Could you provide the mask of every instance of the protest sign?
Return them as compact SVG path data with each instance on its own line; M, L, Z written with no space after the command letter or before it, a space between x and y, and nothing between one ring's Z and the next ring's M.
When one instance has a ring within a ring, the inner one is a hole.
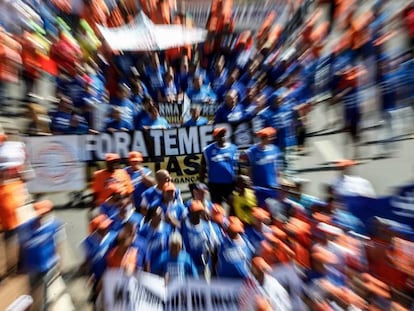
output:
M103 304L106 310L132 310L144 310L148 311L163 310L179 311L184 310L190 311L201 310L205 311L234 310L238 310L238 303L242 281L221 279L213 279L208 284L205 280L187 279L184 281L178 281L166 284L163 278L156 275L143 272L139 272L133 275L126 275L123 271L115 269L109 269L105 274L103 280Z
M30 162L35 173L35 178L28 181L27 186L31 193L53 192L70 191L80 191L86 187L86 177L85 170L86 164L81 161L79 143L80 136L71 135L68 136L27 137L25 140Z
M198 179L203 148L213 141L212 133L215 126L222 126L227 128L228 140L233 142L241 149L246 148L254 143L254 134L250 123L243 123L236 126L232 126L228 124L199 126L185 128L159 129L151 129L147 131L142 131L107 133L103 133L96 135L80 135L37 137L27 137L25 141L28 147L28 153L37 177L29 183L30 192L37 193L41 192L78 191L86 188L86 176L85 172L86 162L104 162L105 154L114 152L120 154L121 158L127 159L130 151L140 151L144 158L144 164L153 170L166 169L170 172L173 182L179 184L186 184L194 182Z

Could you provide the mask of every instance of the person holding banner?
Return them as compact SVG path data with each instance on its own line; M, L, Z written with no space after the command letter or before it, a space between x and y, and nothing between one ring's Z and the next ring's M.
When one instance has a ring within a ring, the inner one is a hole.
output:
M148 110L148 114L142 118L142 119L139 125L139 129L143 130L156 129L168 129L171 127L167 120L164 117L160 116L158 109L154 106L150 106Z
M181 233L175 232L170 236L169 243L169 249L163 252L159 258L153 266L152 270L158 274L164 276L167 283L173 280L179 280L183 281L187 277L191 277L197 279L198 275L197 269L191 257L187 252L183 250L183 243Z
M239 104L238 91L235 89L230 89L226 94L225 98L224 103L220 105L216 112L214 120L214 124L226 123L230 123L235 124L240 123L243 119L243 105Z
M210 104L216 101L216 94L205 85L203 83L203 79L201 75L197 74L193 77L192 84L192 86L187 89L186 93L191 102L191 103L196 104L202 105L203 104Z
M217 255L217 264L216 269L217 277L222 278L245 279L249 276L249 272L248 265L253 253L253 248L244 235L244 227L242 222L235 216L229 216L229 224L227 230L227 234L220 245L218 246Z
M208 119L202 116L201 115L201 110L202 110L200 105L192 105L190 108L190 112L191 118L185 122L184 122L183 126L185 127L198 126L207 125L208 123Z
M208 266L211 264L210 259L210 252L218 245L212 245L217 239L213 238L214 232L211 231L208 222L207 222L201 218L205 210L203 203L198 200L193 200L190 206L188 217L182 221L181 229L185 250L189 253L197 268L199 275L204 275Z
M270 265L261 257L254 257L251 262L251 276L245 281L243 289L241 290L239 307L241 311L247 311L254 310L255 304L257 307L256 295L259 295L267 300L271 306L268 310L288 311L293 309L287 292L279 282L271 275L272 269Z
M200 177L200 181L203 182L207 176L208 180L208 186L210 190L211 198L212 202L221 204L223 200L227 201L235 186L236 171L238 166L238 150L237 146L231 143L225 142L226 128L219 127L214 129L213 134L214 142L203 149L203 154L201 162Z
M144 258L144 270L148 272L152 271L152 267L155 262L161 253L167 249L169 237L173 231L173 229L170 224L166 223L163 219L163 213L161 207L156 207L154 208L150 208L147 212L144 219L144 223L139 230L138 236L145 241L146 248Z

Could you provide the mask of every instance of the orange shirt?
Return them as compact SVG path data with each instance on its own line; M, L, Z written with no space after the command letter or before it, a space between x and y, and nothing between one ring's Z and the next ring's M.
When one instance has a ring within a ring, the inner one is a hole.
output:
M118 248L120 247L116 247L110 251L107 256L107 264L109 268L122 268L128 271L136 271L138 250L137 249L133 247L129 247L125 252L123 252Z
M112 172L106 170L102 170L95 172L93 181L92 186L93 191L97 197L97 204L101 205L110 197L112 193L108 186L111 184L115 183L119 184L122 188L125 193L131 194L134 189L130 177L126 171L122 169L117 169Z
M28 199L27 195L28 193L25 184L21 181L16 181L11 183L0 185L0 226L5 230L10 230L14 229L20 225L17 212L17 209L25 205Z

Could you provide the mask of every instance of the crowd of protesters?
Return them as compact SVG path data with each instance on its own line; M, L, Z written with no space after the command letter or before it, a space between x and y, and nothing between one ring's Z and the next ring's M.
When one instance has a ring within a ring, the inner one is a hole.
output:
M206 147L200 179L208 177L208 185L200 182L188 185L192 198L183 202L180 190L171 181L168 170L160 170L154 173L142 165L143 157L138 151L129 153L129 166L122 169L120 155L106 154L106 168L95 173L93 184L96 216L91 220L88 237L82 243L85 254L84 268L93 280L92 301L98 298L102 285L102 276L107 268L120 268L129 273L145 271L160 275L168 282L189 278L204 279L216 278L237 280L244 283L240 297L241 310L346 310L351 307L357 310L411 310L413 289L412 228L374 216L369 223L363 223L348 211L341 197L348 194L343 182L356 162L346 161L339 163L340 173L337 179L327 184L324 198L317 198L304 194L305 180L277 178L277 160L272 154L274 146L268 143L277 132L271 127L257 132L261 142L246 151L251 170L246 172L237 168L238 148L225 141L225 128L217 128L213 133L215 141ZM258 308L263 304L268 306L264 309Z
M90 222L89 234L83 243L85 253L84 272L90 276L93 284L91 300L95 302L102 288L102 276L107 268L121 268L130 273L143 270L164 276L166 280L213 277L238 279L244 282L240 303L242 310L338 310L352 308L359 310L409 310L412 305L414 271L412 229L377 217L370 223L363 223L348 211L341 200L343 180L354 161L340 162L342 175L326 188L326 198L315 198L303 193L303 181L282 179L286 163L286 150L292 146L302 150L305 145L307 114L314 104L317 96L327 93L331 96L330 104L343 108L341 122L353 141L358 142L361 123L361 90L374 86L379 89L379 112L392 131L392 109L413 103L412 83L414 75L412 55L414 5L410 2L403 10L391 16L386 9L387 1L378 1L366 12L358 13L358 1L332 1L331 23L321 21L322 12L318 8L290 38L285 35L275 13L270 13L256 34L249 30L235 35L231 11L231 1L213 1L208 26L209 36L203 44L150 53L126 53L110 50L100 36L96 23L113 27L132 21L141 9L156 23L191 25L191 19L184 14L170 15L173 6L170 2L100 1L18 1L22 8L39 18L24 22L18 30L5 20L0 32L0 102L7 102L4 84L17 82L21 64L27 102L36 99L34 86L42 74L47 74L56 84L56 109L47 112L41 102L28 104L29 125L27 131L29 135L79 134L169 128L173 126L158 112L158 103L177 103L187 98L191 101L191 115L182 121L182 126L229 123L235 125L252 120L259 121L258 142L247 150L240 150L226 139L226 129L219 126L213 132L214 141L203 150L199 183L189 185L191 200L183 202L179 188L172 183L168 171L160 170L154 173L142 165L143 157L138 151L129 153L129 167L121 168L119 154L106 154L106 168L95 173L92 185L94 200L92 207L97 214ZM19 235L22 240L22 268L43 274L58 263L57 250L45 241L57 233L61 224L44 218L52 209L45 203L36 206L38 217L30 226L31 236ZM397 29L406 29L409 39L407 52L396 56L388 53L386 45ZM211 120L202 115L205 106L218 103L218 109ZM333 31L339 39L332 51L328 51ZM2 215L3 230L15 230L6 226ZM395 24L401 15L404 24ZM13 6L10 2L0 5Z

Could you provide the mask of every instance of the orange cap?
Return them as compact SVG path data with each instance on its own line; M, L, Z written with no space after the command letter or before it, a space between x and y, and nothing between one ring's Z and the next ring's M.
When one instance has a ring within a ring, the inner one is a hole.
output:
M167 182L163 187L163 192L174 191L176 191L176 189L175 185L171 182Z
M274 234L270 232L266 232L265 234L264 232L264 236L267 241L273 245L274 244L279 244L280 242L280 241Z
M115 153L107 153L105 156L105 161L109 162L112 161L120 160L120 155Z
M213 131L213 137L216 137L221 135L225 135L227 131L226 128L222 127L217 127L219 128L215 128Z
M255 311L272 311L272 308L269 302L265 297L261 296L257 296L255 302Z
M141 153L137 151L131 151L133 152L129 152L129 161L136 161L141 162L143 161L143 157Z
M338 259L336 255L333 253L323 248L319 248L312 254L312 258L315 260L324 264L336 264L338 263Z
M199 200L193 200L190 207L190 211L193 212L200 212L205 210L203 203Z
M345 160L340 160L336 162L336 165L339 167L344 168L353 166L357 164L357 162L353 160L349 160L343 159Z
M271 127L266 127L257 132L257 136L261 138L269 138L275 136L277 132L277 130Z
M49 212L53 209L53 203L49 200L41 200L43 201L35 202L33 205L34 208L38 215L43 215Z
M237 233L243 233L244 231L244 226L243 224L238 217L232 216L230 216L229 219L229 225L228 230Z
M213 221L219 224L222 224L224 220L225 215L225 211L223 207L220 205L216 203L213 205L211 216Z
M259 257L254 257L251 262L252 266L256 268L261 271L270 271L272 270L270 265L263 259L265 258Z
M261 222L263 222L270 219L270 214L265 210L259 207L256 207L252 209L252 216Z
M272 234L277 238L281 240L285 240L287 238L287 234L282 230L276 226L272 225L274 226L270 226L271 230L272 230Z
M101 214L92 219L92 220L90 223L90 233L92 233L97 230L99 229L104 230L108 228L112 224L112 220L107 217L106 215Z

